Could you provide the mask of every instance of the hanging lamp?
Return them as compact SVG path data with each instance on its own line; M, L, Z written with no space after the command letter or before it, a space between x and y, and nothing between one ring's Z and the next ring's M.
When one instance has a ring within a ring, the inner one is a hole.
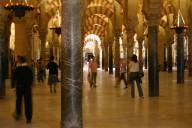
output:
M25 12L27 11L31 11L35 9L33 5L28 3L28 1L26 0L9 0L9 2L5 3L3 6L6 10L13 11L15 15L15 17L21 18L25 16Z

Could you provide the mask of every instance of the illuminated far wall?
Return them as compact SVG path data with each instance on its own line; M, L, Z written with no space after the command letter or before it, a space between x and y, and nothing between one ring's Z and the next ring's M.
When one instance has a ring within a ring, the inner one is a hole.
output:
M88 53L94 53L92 54L96 57L100 57L96 59L99 59L100 67L101 69L102 67L102 55L101 42L100 38L96 35L95 34L91 34L89 35L86 37L85 36L83 51L83 57L85 57L85 54Z

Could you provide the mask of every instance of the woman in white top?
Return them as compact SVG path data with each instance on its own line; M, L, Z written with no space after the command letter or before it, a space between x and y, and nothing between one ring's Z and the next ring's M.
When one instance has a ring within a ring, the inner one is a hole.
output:
M134 82L136 81L137 86L139 94L139 96L143 98L143 93L142 88L140 83L139 72L139 64L137 58L137 56L136 55L132 55L131 60L129 64L129 72L130 72L129 76L130 74L129 78L131 86L131 96L133 99L135 95L134 92Z

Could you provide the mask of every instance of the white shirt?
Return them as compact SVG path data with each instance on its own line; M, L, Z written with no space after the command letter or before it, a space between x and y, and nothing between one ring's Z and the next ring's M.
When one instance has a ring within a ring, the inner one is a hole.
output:
M139 63L137 61L136 63L132 61L130 61L129 66L129 72L139 72Z

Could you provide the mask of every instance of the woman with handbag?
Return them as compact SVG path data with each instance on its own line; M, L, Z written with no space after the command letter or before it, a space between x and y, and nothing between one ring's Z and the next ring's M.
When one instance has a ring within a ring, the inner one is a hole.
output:
M129 64L129 73L130 71L129 75L129 78L131 86L131 97L133 98L135 97L134 82L136 82L138 90L139 95L141 98L145 98L143 97L143 93L140 80L139 73L139 64L138 62L137 57L134 53L131 58L131 60Z

